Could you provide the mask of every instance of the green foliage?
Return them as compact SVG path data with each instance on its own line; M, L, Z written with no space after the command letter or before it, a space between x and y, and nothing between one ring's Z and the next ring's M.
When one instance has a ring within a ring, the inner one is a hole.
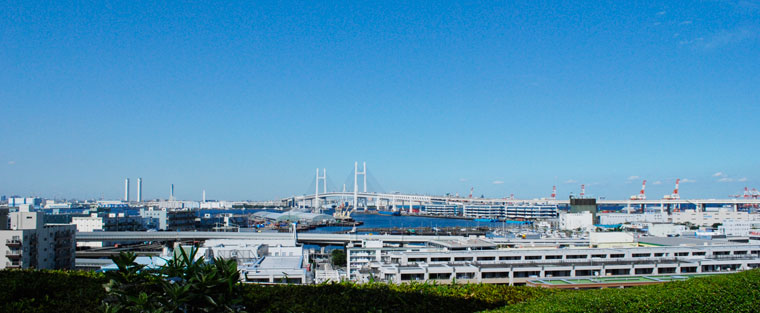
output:
M513 287L502 285L472 284L456 285L440 285L425 283L416 283L396 285L380 283L357 284L344 282L308 286L304 285L278 286L245 285L245 305L250 310L254 309L264 312L427 312L475 312L521 302L531 298L557 292L553 290L525 287Z
M41 270L32 271L27 270L2 270L0 274L0 312L97 312L101 300L105 296L105 292L101 286L106 280L102 274L91 272L59 271Z
M500 309L499 312L680 312L760 312L760 270L752 270L734 274L695 278L683 281L621 289L583 290L557 293L547 297Z
M333 283L309 286L297 285L281 285L273 286L238 284L236 264L219 262L209 263L195 261L192 251L189 255L180 253L162 269L152 271L135 264L133 256L123 255L117 257L119 270L111 274L65 271L12 270L0 271L0 312L171 312L175 311L196 312L240 311L243 307L252 312L473 312L498 308L498 312L760 312L760 269L734 274L695 278L685 281L622 289L563 291L541 288L475 284L445 285L418 283L395 285L376 283L359 285L351 283ZM108 285L110 293L106 293L102 284Z
M331 253L331 260L332 264L336 266L345 267L347 263L347 259L345 250L339 249L333 249Z
M239 274L235 260L214 259L212 263L206 262L202 257L196 258L197 249L192 249L189 255L182 249L178 249L179 252L162 267L154 270L147 269L135 262L135 255L131 253L124 253L112 258L118 267L117 271L105 273L109 281L104 286L108 294L103 304L103 311L112 312L235 312L242 311L242 285L239 281Z

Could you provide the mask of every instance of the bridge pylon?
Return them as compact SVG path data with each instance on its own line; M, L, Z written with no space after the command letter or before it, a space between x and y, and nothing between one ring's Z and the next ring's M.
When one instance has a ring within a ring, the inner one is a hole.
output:
M363 176L363 192L365 193L367 192L367 188L366 179L367 181L366 172L367 174L366 162L363 162L363 169L360 173L358 170L358 162L355 162L354 180L353 199L353 205L354 209L356 209L358 204L358 176L361 175ZM367 209L365 205L365 212L366 210Z
M323 192L324 195L326 192L326 170L324 167L322 176L320 176L319 169L318 167L316 170L316 182L315 195L313 205L314 203L313 213L317 213L317 214L321 213L321 209L319 201L319 194L320 180L322 180Z

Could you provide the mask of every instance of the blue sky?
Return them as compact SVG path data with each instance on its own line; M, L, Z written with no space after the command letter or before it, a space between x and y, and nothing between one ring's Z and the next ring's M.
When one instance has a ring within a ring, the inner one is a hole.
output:
M564 1L485 2L332 2L190 3L163 4L123 2L81 3L26 1L0 4L0 194L113 199L121 197L124 178L143 177L145 198L167 198L170 182L175 184L178 198L199 199L203 188L212 199L268 199L312 192L315 167L326 168L333 185L340 186L351 173L354 161L367 161L370 173L383 190L438 194L475 192L489 196L545 197L556 184L562 198L586 184L588 194L616 199L637 193L642 179L647 179L650 199L671 192L675 178L687 179L680 192L687 197L723 197L759 185L760 83L760 1L717 1L624 3L619 1L568 3Z

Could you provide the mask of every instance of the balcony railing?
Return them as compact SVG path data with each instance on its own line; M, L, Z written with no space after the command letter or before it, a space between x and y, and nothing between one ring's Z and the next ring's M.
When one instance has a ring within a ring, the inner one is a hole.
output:
M6 268L21 268L21 264L19 263L6 262Z
M6 246L14 246L21 245L22 243L20 239L6 239Z

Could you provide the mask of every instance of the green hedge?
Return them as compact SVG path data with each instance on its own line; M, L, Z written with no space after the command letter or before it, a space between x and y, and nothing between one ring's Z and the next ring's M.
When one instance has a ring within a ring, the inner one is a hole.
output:
M467 284L454 286L415 283L411 284L393 285L374 283L358 285L351 283L333 283L317 285L280 285L270 286L245 284L244 304L248 312L452 312L475 312L521 302L531 298L550 294L556 292L552 290L524 287L512 287L501 285ZM107 281L103 275L87 272L14 270L0 272L0 312L100 312L99 306L106 295L103 286Z
M526 287L513 287L501 285L472 284L458 285L441 285L414 283L410 284L392 285L381 283L361 284L341 283L339 284L326 284L311 286L296 285L288 286L272 286L246 285L245 300L246 307L251 311L278 312L475 312L521 302L529 299L554 293L554 290Z
M472 312L496 308L496 312L737 312L760 312L760 269L735 274L696 278L685 281L622 289L559 291L544 288L516 287L497 285L453 285L414 284L392 285L377 283L358 285L349 283L327 284L313 286L287 285L270 286L246 285L244 303L248 312ZM101 312L99 306L106 295L103 286L106 281L103 275L87 272L11 270L0 272L0 312Z
M106 293L102 286L106 281L103 275L92 272L60 271L8 270L2 270L0 274L0 312L99 312L99 306Z
M519 304L502 308L493 312L679 312L730 312L734 313L745 312L760 312L760 270L752 270L734 274L694 278L683 281L621 289L617 288L596 290L583 290L557 293L540 299L536 299Z

